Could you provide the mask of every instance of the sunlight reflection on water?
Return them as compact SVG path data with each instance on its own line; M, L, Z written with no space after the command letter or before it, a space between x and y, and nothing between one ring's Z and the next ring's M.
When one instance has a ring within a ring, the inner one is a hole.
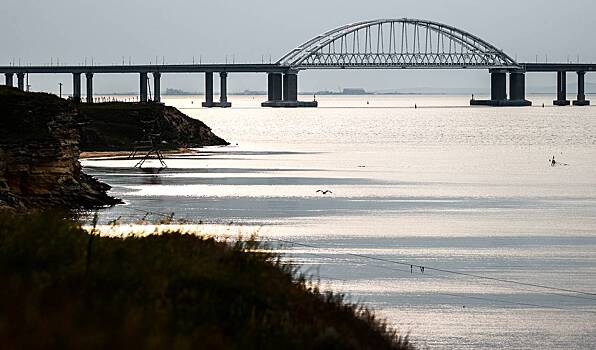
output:
M321 277L322 285L347 293L354 300L362 300L404 331L411 331L413 340L437 348L485 349L502 348L549 348L588 349L596 342L596 298L577 298L566 292L554 293L538 288L522 287L446 274L409 270L412 264L596 293L596 108L466 108L467 97L415 96L318 97L322 109L257 109L262 97L232 97L234 108L223 110L193 109L201 96L166 98L165 103L183 108L185 112L206 122L219 135L231 142L233 146L201 149L190 155L170 156L167 169L157 173L132 169L133 160L84 160L85 171L112 185L114 195L123 198L128 204L100 212L102 224L119 217L124 226L104 227L109 235L120 235L141 227L126 225L138 222L150 210L149 220L159 221L175 212L174 219L189 223L183 229L233 238L240 233L247 237L254 232L293 261L304 265L305 272ZM571 166L550 168L547 160L554 155ZM537 106L551 96L531 96ZM315 192L327 188L334 193L325 196ZM142 227L148 235L156 228ZM404 262L398 265L376 259ZM293 241L313 247L294 246Z

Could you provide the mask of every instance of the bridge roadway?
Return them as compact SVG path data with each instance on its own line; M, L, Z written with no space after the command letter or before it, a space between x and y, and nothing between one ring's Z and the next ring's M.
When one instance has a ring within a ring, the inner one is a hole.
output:
M156 72L163 73L204 73L208 72L217 73L221 72L234 73L285 73L289 71L290 67L281 66L277 64L173 64L169 65L117 65L83 66L6 66L0 66L0 73L11 73L16 74L20 73L39 74L55 74L64 73L73 74L77 73L81 74L90 73L102 74L107 73L118 73L122 74L131 73L152 73Z
M529 72L596 72L596 64L574 63L520 63L520 65L524 71Z

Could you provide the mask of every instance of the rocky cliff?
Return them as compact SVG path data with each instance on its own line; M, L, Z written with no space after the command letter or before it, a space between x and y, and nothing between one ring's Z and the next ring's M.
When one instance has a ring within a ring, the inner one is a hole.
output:
M74 105L55 96L41 93L25 93L13 88L0 87L0 207L20 209L39 208L85 208L116 204L120 201L107 195L108 186L82 173L79 161L79 136L78 131L79 117Z
M171 149L220 145L228 145L226 141L215 135L208 126L198 120L190 118L175 108L155 103L103 103L101 104L82 104L78 107L82 123L80 132L81 136L80 147L82 151L130 151L140 142L147 140L149 132L159 139L163 149Z

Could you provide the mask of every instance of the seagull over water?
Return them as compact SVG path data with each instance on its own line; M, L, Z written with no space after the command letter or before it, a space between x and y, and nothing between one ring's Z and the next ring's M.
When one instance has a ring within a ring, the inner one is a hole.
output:
M333 194L333 192L329 190L317 190L316 193L322 193L323 195L332 194Z

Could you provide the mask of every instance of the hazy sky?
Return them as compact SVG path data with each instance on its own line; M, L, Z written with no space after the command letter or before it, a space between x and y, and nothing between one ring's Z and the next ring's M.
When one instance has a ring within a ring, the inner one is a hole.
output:
M492 43L520 61L535 61L537 54L542 61L547 54L549 62L566 60L596 62L596 3L592 0L555 1L523 0L476 1L470 0L427 0L423 1L375 0L362 1L348 0L307 0L294 2L278 0L212 0L106 0L100 1L78 0L1 0L2 15L0 21L0 65L5 65L14 60L34 64L46 64L57 59L62 63L77 64L84 61L105 64L121 63L123 59L142 64L164 57L166 63L189 63L193 60L212 63L228 61L245 62L261 62L262 58L276 60L292 48L320 33L344 24L365 19L410 17L439 21L471 32ZM337 89L341 87L364 87L371 90L434 86L447 87L488 87L487 71L400 71L309 71L300 73L300 90ZM119 90L138 91L138 76L95 75L95 91L102 92ZM172 74L163 76L162 87L203 90L203 77L198 74ZM229 79L230 90L266 89L266 75L231 75ZM69 90L72 78L66 75L46 76L32 75L29 79L34 90L55 90L61 80ZM528 85L540 86L554 84L556 79L552 74L528 74ZM596 74L588 74L587 81L596 81ZM569 80L575 82L575 77L570 75Z

